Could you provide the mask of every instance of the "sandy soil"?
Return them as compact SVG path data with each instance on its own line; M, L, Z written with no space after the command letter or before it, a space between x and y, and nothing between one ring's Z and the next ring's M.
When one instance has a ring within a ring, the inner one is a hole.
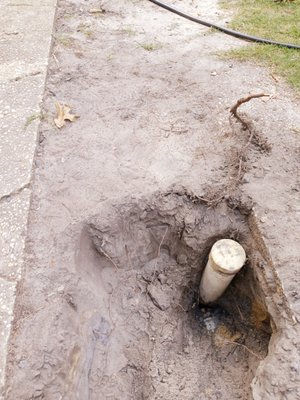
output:
M299 399L298 293L295 267L277 270L275 266L290 255L294 266L300 261L289 231L299 231L297 220L288 211L295 213L299 198L299 141L295 128L300 127L299 104L285 86L275 81L261 68L219 59L215 53L241 44L236 40L187 22L157 8L147 1L123 1L102 4L104 12L99 12L99 1L61 0L59 4L38 149L35 162L35 176L26 253L26 270L18 294L14 330L11 340L6 399L175 399ZM248 262L244 272L216 308L198 307L197 289L209 247L220 236L236 237L247 248ZM274 98L253 100L243 107L255 135L249 145L249 133L229 117L229 109L237 100L252 92L272 93ZM177 5L196 14L225 23L228 17L219 11L216 2L177 1ZM60 131L53 124L55 101L68 103L80 118ZM265 244L275 249L275 265ZM268 347L270 328L274 332Z

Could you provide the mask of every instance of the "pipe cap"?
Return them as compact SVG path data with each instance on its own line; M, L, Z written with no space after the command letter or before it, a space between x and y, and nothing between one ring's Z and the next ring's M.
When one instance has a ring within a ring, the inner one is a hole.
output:
M212 247L210 254L210 261L211 259L213 269L221 272L225 274L231 275L235 274L242 268L245 263L246 259L246 254L242 246L237 242L233 240L229 239L221 239L215 243Z

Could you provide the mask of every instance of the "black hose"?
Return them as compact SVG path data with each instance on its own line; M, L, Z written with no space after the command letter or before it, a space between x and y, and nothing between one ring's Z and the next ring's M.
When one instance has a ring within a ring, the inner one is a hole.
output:
M176 14L193 22L212 28L216 29L224 33L237 38L246 40L259 43L268 44L274 45L291 49L296 49L300 50L300 45L291 44L278 42L267 39L261 38L255 36L244 34L240 32L225 28L216 24L201 20L198 18L189 15L169 5L157 0L148 0L151 2L167 10Z

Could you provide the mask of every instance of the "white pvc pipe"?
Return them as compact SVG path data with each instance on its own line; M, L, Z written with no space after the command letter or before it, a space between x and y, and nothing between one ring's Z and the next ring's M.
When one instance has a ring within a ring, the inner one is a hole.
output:
M246 260L246 255L242 246L238 243L230 239L221 239L215 243L212 247L207 264L203 273L200 284L200 300L204 303L209 303L218 299L224 292L236 274L243 266Z

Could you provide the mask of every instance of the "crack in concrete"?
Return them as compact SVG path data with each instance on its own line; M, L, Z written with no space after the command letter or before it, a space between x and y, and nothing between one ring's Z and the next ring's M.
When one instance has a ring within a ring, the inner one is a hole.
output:
M30 73L24 73L23 75L19 75L9 80L9 81L13 82L11 81L18 81L25 78L34 76L39 75L43 72L41 71L34 71Z
M30 187L30 183L26 183L26 184L17 189L16 189L11 192L0 197L0 204L3 201L15 196L19 194L25 189L29 189Z
M18 35L20 32L15 31L13 32L3 32L3 35L2 33L1 37L4 36Z

